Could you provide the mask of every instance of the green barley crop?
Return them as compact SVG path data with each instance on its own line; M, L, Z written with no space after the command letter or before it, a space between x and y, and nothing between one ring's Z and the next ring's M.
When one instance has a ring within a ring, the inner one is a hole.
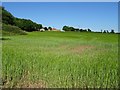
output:
M2 67L3 76L2 78L4 83L3 84L4 87L46 87L51 88L49 87L72 88L118 88L118 76L117 72L118 68L118 35L116 34L109 34L91 33L69 32L61 33L63 32L32 32L27 35L9 36L10 40L3 40L2 43Z

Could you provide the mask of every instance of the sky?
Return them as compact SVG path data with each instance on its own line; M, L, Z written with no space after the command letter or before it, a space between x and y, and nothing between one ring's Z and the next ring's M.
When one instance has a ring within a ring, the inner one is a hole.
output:
M119 0L2 0L0 1L9 2L119 2Z
M104 30L109 30L114 29L117 33L118 29L118 3L116 2L3 2L2 4L5 8L6 10L10 12L16 17L21 18L30 19L35 22L43 25L48 27L50 26L58 29L62 29L63 26L68 25L66 26L71 26L77 28L89 28L94 31L101 31L101 29Z

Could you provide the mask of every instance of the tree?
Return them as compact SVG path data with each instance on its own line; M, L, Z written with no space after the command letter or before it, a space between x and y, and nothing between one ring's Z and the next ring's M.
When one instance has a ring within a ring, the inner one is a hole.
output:
M42 29L42 24L35 24L36 29L34 30Z
M80 32L84 31L82 30L84 29L80 29Z
M25 19L15 18L15 26L17 26L22 29L26 31L30 31L29 32L33 31L37 31L37 30L42 28L42 25L40 24L38 24L28 19Z
M87 32L87 29L83 29L82 32Z
M44 27L45 31L47 31L49 29L46 27Z
M115 33L113 29L112 29L110 33Z
M50 30L52 30L52 28L50 27L47 28Z
M103 33L106 33L106 30L104 30Z
M109 33L108 29L107 32L108 33Z
M68 27L69 31L74 31L76 30L72 27Z
M68 31L69 31L69 27L67 26L63 26L63 30Z
M11 13L4 9L4 7L0 7L2 8L2 21L3 23L13 25L18 27L22 29L23 30L31 32L32 31L37 31L37 30L42 28L42 24L38 24L29 19L23 19L14 17Z
M64 25L63 30L68 31L75 31L77 30L73 27L65 26Z
M14 25L14 16L6 10L5 11L4 7L2 7L2 22L6 24Z
M75 31L79 31L79 28L75 28Z
M91 32L90 28L89 30L88 28L88 32Z

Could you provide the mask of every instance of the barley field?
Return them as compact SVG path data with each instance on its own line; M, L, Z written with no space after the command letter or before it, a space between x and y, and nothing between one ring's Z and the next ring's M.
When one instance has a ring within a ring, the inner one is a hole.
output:
M4 38L8 38L10 39L2 40L2 73L3 87L7 87L10 88L14 87L19 88L19 87L26 88L118 88L118 72L117 74L118 68L118 34L96 33L74 32L31 32L26 35L4 36Z

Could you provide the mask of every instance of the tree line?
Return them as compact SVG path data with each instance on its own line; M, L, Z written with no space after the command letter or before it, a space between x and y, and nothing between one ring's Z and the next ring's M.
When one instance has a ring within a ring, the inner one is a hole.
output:
M0 6L0 9L2 9L2 23L7 24L8 24L19 27L20 28L23 30L30 32L33 31L37 31L42 28L43 28L47 31L48 30L52 30L52 27L43 27L42 24L38 24L29 19L23 19L14 17L11 13L6 10L5 9L5 8ZM71 31L86 32L94 32L92 30L88 28L89 29L81 29L68 26L63 26L62 30L63 29L65 31ZM111 30L110 32L107 30L100 30L102 31L98 33L115 33L114 30Z
M29 19L23 19L14 17L11 13L4 9L6 8L2 7L0 7L1 8L2 8L2 23L6 24L9 25L7 24L11 25L16 26L22 29L23 30L31 32L32 31L37 31L39 29L43 28L42 25L43 24L38 24Z
M86 32L94 32L92 30L88 28L89 29L85 29L79 28L81 29L77 28L76 28L68 26L63 26L62 30L63 29L65 31L73 31ZM100 30L102 31L97 33L115 33L113 29L112 28L110 32L107 30Z
M91 29L87 28L89 29L81 29L68 26L63 26L63 28L62 29L66 31L74 31L87 32L91 32Z

